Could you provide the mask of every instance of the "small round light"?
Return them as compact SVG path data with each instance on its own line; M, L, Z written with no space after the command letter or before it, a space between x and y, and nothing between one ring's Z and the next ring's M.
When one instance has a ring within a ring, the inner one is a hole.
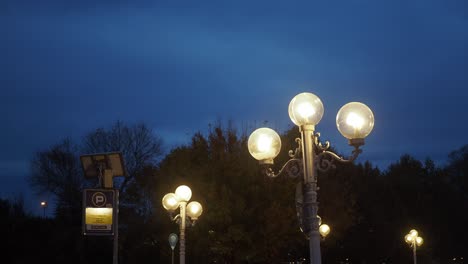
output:
M43 207L46 207L47 206L47 202L45 201L41 201L40 205Z
M200 215L202 214L203 210L202 206L199 202L193 201L187 205L187 215L194 220L197 220Z
M418 234L417 230L413 229L408 233L415 238L419 235Z
M421 246L423 243L423 238L421 237L416 237L416 242L417 246Z
M319 233L324 237L326 237L330 232L330 228L327 224L323 224L321 225L320 225L319 229Z
M411 243L413 242L414 237L409 234L405 235L405 241L410 244Z
M298 126L307 125L315 125L319 123L323 115L324 109L323 105L319 97L311 93L304 92L297 95L291 100L288 109L290 118L294 124Z
M374 116L372 112L369 107L364 104L357 102L352 102L343 106L338 112L336 119L337 128L344 137L348 139L363 139L370 134L373 128L374 124Z
M269 128L259 128L254 131L249 137L248 142L248 148L251 155L256 159L260 161L272 161L279 154L281 147L281 140L278 134L273 130Z
M181 201L185 201L185 202L189 201L192 195L192 192L190 188L189 187L185 185L181 185L176 189L175 194L178 198Z
M171 211L173 211L178 208L179 204L179 202L177 196L173 193L167 193L162 199L162 204L165 209Z

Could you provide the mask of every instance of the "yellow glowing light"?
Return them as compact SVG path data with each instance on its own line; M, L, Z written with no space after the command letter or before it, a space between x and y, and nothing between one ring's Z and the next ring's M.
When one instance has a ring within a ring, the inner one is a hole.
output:
M330 228L327 224L323 224L321 225L320 225L319 229L319 233L324 237L326 237L330 232Z
M174 193L169 193L164 196L162 200L163 207L167 210L171 210L170 211L177 209L179 201Z
M365 120L359 115L353 112L349 113L346 119L346 123L354 128L354 129L359 130L363 127L364 123Z
M112 224L113 208L86 208L85 213L85 223L88 225L110 225Z
M305 102L300 104L297 107L297 111L301 117L306 118L308 118L314 115L316 111L315 110L311 103Z
M251 155L256 159L260 161L268 160L273 159L277 156L281 148L281 141L279 135L273 130L269 128L264 127L255 130L249 137L248 142L248 148Z
M414 239L414 237L409 234L408 233L405 237L405 241L408 243L412 243L412 242Z
M184 185L181 185L176 189L175 194L179 199L179 200L184 201L189 201L192 195L192 191L191 190L188 186Z
M200 210L200 206L196 205L197 206L192 206L189 211L190 211L191 214L195 214L199 212Z
M315 126L321 119L323 115L323 105L320 99L315 95L311 93L301 93L295 96L290 102L288 108L289 116L292 122L298 126L309 125Z
M257 143L258 145L258 150L262 152L269 152L271 148L273 140L273 138L267 135L261 135L258 139Z
M357 102L352 102L346 104L340 108L336 117L336 121L337 127L340 132L345 138L350 139L364 139L372 131L374 124L374 116L372 112L369 107L364 104Z
M418 236L418 232L414 229L412 229L409 233L410 235L414 237L414 238Z
M41 201L40 205L44 207L48 204L44 201Z
M195 201L191 201L187 206L187 212L188 216L195 220L202 214L203 210L203 209L200 203Z
M421 237L416 237L416 243L419 247L420 246L423 244L423 238Z

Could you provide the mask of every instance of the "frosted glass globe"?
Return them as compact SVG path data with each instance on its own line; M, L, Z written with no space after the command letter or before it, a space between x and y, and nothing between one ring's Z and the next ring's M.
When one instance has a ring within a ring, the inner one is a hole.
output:
M202 214L203 210L202 206L199 202L193 201L187 205L187 211L186 211L188 216L194 220L198 219L198 217Z
M324 237L326 237L330 232L330 228L327 224L323 224L321 225L320 225L319 229L319 233Z
M357 102L352 102L343 106L338 112L336 119L337 128L344 137L348 139L363 139L370 134L374 126L374 116L372 112L369 107L364 104Z
M324 108L322 103L320 99L314 94L304 92L306 93L301 93L295 96L290 102L288 110L290 118L294 124L298 126L307 125L314 125L318 124L322 117L324 112Z
M162 204L165 209L171 211L173 211L178 208L179 205L179 201L174 193L167 193L162 199Z
M189 201L192 195L191 189L187 186L186 185L182 185L178 187L175 192L176 195L180 201L185 201L185 202Z
M248 148L251 155L256 159L260 161L268 160L272 160L279 154L281 147L281 140L278 134L273 130L269 128L259 128L254 131L249 137L248 142Z

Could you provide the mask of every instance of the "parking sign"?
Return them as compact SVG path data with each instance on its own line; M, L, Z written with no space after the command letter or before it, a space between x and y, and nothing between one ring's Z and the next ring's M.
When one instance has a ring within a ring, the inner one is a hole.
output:
M114 235L114 228L118 212L118 191L111 189L85 189L83 193L83 235Z

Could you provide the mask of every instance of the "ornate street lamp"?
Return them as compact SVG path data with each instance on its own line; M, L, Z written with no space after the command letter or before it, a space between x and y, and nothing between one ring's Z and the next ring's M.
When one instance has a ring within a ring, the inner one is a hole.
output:
M181 185L176 189L175 193L169 193L165 195L162 199L162 204L165 209L169 212L172 220L179 224L180 234L180 260L179 264L185 264L185 231L186 225L193 226L200 215L202 214L203 210L201 204L195 201L193 201L187 204L190 199L192 195L191 189L185 185ZM173 218L173 212L179 207L180 213Z
M405 242L409 244L413 249L413 256L414 264L417 264L417 260L416 251L417 247L421 246L423 243L424 242L422 237L418 236L418 231L417 231L414 229L412 229L405 237Z
M273 130L269 128L259 128L252 133L247 141L250 154L264 167L264 172L267 176L276 177L284 173L294 179L303 174L303 180L299 182L296 194L296 203L301 229L309 240L310 264L321 264L319 225L317 195L317 170L324 171L334 167L334 161L345 162L353 162L362 151L359 146L364 145L364 138L372 131L374 124L374 117L372 112L366 105L356 102L352 102L345 105L339 110L336 119L337 128L344 137L348 139L350 145L354 147L351 156L346 159L341 157L329 150L330 145L328 141L323 144L319 141L320 134L315 132L315 127L322 118L324 110L321 100L315 95L311 93L302 93L295 96L289 104L289 115L293 123L297 125L301 134L301 138L296 139L298 146L295 151L290 150L289 155L291 159L287 161L277 174L271 168L274 158L280 153L281 143L279 135Z

